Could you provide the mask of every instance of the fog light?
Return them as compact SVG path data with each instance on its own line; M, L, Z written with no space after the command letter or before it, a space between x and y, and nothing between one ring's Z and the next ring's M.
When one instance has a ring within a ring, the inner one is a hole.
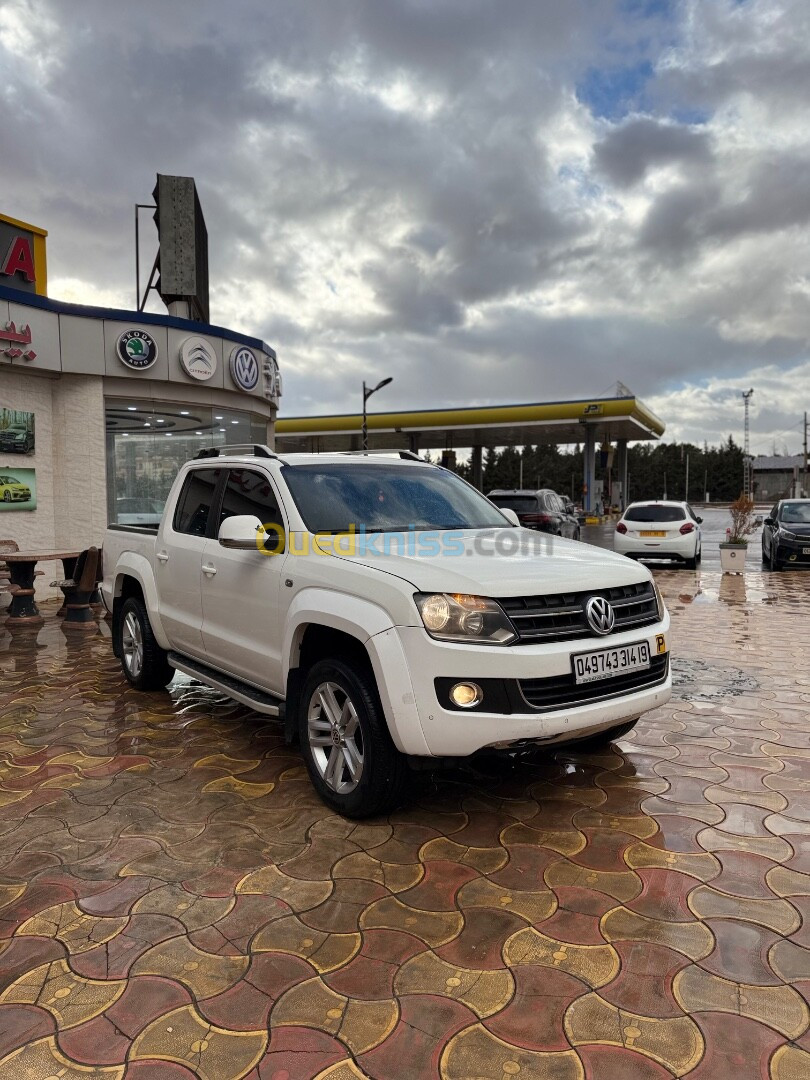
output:
M480 687L474 683L461 682L454 685L450 691L450 697L454 704L462 708L472 708L479 704L483 698L483 693Z

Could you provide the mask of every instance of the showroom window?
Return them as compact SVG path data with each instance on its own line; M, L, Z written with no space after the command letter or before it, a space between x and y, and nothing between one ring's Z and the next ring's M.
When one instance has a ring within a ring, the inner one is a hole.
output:
M228 408L110 398L105 403L108 520L112 523L149 526L159 523L167 496L179 468L205 447L253 443L265 444L267 440L267 419L262 416Z

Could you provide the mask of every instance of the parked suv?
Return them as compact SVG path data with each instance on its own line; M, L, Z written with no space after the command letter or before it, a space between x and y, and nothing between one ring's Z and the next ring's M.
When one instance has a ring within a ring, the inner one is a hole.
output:
M778 571L784 566L810 566L810 499L784 499L776 504L764 521L762 535L762 561L773 571Z
M649 570L604 550L527 531L456 474L407 454L277 454L258 446L253 453L208 451L179 470L158 526L111 525L106 532L102 594L113 617L112 640L127 680L138 690L160 689L178 669L265 714L283 718L288 741L298 738L311 780L324 801L349 817L381 813L400 803L408 790L409 759L460 757L487 748L505 749L583 740L604 742L626 733L642 713L670 699L668 615Z
M527 528L579 540L580 536L580 524L575 515L569 513L561 497L551 489L530 490L516 489L495 489L489 493L489 499L498 507L511 510L516 514L521 525Z

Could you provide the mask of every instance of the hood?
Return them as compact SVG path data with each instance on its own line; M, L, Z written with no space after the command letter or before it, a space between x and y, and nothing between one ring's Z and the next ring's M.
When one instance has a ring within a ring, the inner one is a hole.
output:
M363 537L336 536L317 541L331 555L393 575L409 582L420 592L450 592L499 597L553 593L620 586L649 580L652 576L647 569L622 555L586 544L521 528L508 527L500 529L440 532L373 534Z

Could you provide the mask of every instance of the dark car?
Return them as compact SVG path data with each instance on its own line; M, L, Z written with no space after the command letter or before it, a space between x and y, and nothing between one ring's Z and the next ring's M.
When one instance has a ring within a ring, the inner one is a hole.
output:
M489 493L488 498L498 507L513 510L517 515L521 525L528 528L578 540L580 536L580 527L576 517L568 514L560 496L550 489L532 490L518 490L496 489Z
M0 451L28 453L34 448L34 434L24 425L13 425L0 430Z
M783 499L776 504L765 519L762 532L762 562L775 572L786 566L810 566L810 499Z

